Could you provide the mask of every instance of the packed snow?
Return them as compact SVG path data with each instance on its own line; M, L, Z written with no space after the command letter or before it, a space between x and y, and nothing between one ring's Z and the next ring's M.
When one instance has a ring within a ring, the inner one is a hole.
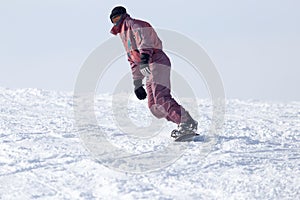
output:
M231 99L226 101L226 112L223 130L216 135L212 144L208 141L184 143L185 148L177 158L168 163L149 170L131 171L118 162L113 165L102 163L82 137L82 129L77 128L74 114L73 94L69 92L60 92L35 89L14 89L0 88L0 144L0 199L158 199L300 199L300 102L275 102L256 100L243 100ZM121 152L141 153L152 152L148 158L148 163L156 159L156 152L174 144L169 134L176 126L169 122L162 121L163 127L159 133L148 138L132 139L120 130L114 122L111 109L111 96L107 94L95 96L95 113L99 126L87 126L86 129L100 129L106 133L106 139ZM146 106L146 101L139 101L132 97L126 107L128 114L127 118L135 124L139 124L141 131L151 123L151 115ZM199 122L199 132L205 136L211 120L211 113L212 107L209 99L197 99L197 104L200 115L196 117ZM206 144L210 144L209 151L201 151ZM102 145L95 140L93 145Z

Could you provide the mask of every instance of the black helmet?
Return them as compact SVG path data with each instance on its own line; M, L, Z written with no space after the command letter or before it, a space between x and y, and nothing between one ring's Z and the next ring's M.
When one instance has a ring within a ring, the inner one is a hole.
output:
M111 22L113 20L111 19L119 15L126 14L126 9L125 8L121 6L118 6L114 8L113 9L111 12L110 17Z

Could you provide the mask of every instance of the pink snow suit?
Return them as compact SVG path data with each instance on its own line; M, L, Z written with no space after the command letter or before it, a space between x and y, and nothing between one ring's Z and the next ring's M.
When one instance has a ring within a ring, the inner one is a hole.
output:
M140 72L140 68L141 54L144 53L150 55L149 64L151 73L149 77L147 77L146 86L148 97L148 106L154 116L158 118L164 118L177 124L188 121L188 115L184 108L177 103L172 97L170 93L170 70L171 64L169 59L162 49L162 43L154 30L149 23L131 18L127 13L123 17L122 21L111 29L111 33L115 35L119 34L127 53L128 59L131 65L132 75L134 80L139 80L144 78L143 74Z

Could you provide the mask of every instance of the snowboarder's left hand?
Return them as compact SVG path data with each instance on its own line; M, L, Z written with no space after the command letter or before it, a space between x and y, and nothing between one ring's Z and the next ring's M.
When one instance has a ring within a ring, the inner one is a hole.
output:
M134 80L134 84L135 88L134 91L138 99L141 100L145 99L147 96L147 94L143 86L142 81L143 80Z
M146 77L148 77L151 73L149 65L149 57L151 57L147 54L143 53L142 52L141 57L140 70L142 74Z

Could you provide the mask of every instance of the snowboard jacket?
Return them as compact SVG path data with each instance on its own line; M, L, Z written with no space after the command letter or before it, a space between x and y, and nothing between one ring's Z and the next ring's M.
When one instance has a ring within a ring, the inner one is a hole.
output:
M131 18L128 14L124 14L120 22L111 29L111 33L115 35L119 34L124 46L127 53L128 60L131 66L132 74L134 80L144 79L144 77L140 71L139 67L141 60L141 54L143 53L149 55L149 63L151 72L156 65L157 64L171 67L170 61L166 54L162 51L162 43L155 31L150 24L144 21Z

